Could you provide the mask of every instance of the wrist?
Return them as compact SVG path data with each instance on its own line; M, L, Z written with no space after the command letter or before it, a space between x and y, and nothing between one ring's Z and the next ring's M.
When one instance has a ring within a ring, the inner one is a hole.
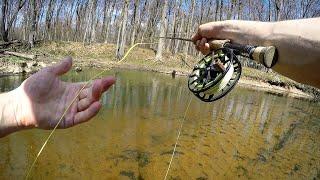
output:
M30 120L27 115L28 109L30 109L30 106L26 103L26 99L27 99L22 92L23 92L21 87L18 87L18 88L6 93L0 94L0 111L1 109L0 116L1 120L0 129L0 137L2 137L14 132L24 129L30 128L34 126L33 125L29 120Z
M25 93L24 88L24 83L22 83L18 88L14 90L12 94L15 96L11 98L15 99L13 100L15 101L16 117L15 117L17 120L19 128L24 129L32 128L35 127L35 124L33 120L32 105L31 101L29 99L28 95Z

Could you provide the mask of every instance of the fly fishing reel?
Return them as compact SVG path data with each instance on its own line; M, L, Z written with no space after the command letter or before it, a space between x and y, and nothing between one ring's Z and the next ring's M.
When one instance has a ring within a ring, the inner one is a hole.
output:
M219 99L223 97L231 91L235 86L240 78L242 70L241 64L236 55L240 55L260 62L269 68L273 66L276 62L276 51L273 46L265 47L250 46L248 45L231 44L228 40L215 40L208 43L213 51L200 60L194 67L192 72L189 76L188 83L188 87L191 92L201 100L205 102L211 102Z
M189 76L188 83L188 87L190 91L200 99L205 102L209 102L217 100L221 98L233 89L236 84L240 78L242 69L241 64L237 57L234 53L232 49L226 48L221 48L209 54L199 61L195 66L192 72Z

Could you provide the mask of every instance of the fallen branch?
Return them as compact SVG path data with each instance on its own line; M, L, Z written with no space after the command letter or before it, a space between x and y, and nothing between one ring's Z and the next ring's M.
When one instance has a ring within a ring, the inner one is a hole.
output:
M1 53L5 55L13 55L14 56L23 58L33 60L37 57L34 55L27 54L15 52L5 51L1 51L3 52L0 52Z
M20 41L16 40L12 40L14 41L4 42L0 43L0 46L7 46L13 44L20 43Z

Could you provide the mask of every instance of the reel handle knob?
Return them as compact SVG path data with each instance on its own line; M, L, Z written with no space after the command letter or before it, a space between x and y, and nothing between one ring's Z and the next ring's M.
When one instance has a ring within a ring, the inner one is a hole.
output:
M231 44L230 40L211 40L208 42L211 50L216 50L220 48L229 48L234 50L237 52L236 54L244 56L261 63L268 68L270 68L276 64L278 55L277 56L277 51L275 47L273 46L266 46L268 47L260 46L245 45L232 43Z

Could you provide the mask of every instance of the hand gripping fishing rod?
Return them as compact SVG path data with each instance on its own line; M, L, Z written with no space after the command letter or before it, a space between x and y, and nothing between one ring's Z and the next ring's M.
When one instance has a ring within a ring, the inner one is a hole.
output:
M204 57L194 66L193 70L189 76L188 83L188 87L191 92L201 100L207 102L211 102L220 99L231 91L237 83L241 75L242 67L240 62L237 57L239 55L256 61L262 64L268 68L274 66L277 61L277 52L275 46L268 46L268 47L248 45L237 44L233 43L229 40L209 40L210 53ZM188 41L192 42L191 39L176 37L158 37L161 38Z
M210 47L210 50L216 50L220 48L226 48L233 49L235 54L236 55L240 55L256 61L264 65L265 67L270 68L274 66L277 61L277 52L275 47L273 46L266 46L268 47L261 46L243 45L241 44L231 43L230 40L212 40L208 42Z

